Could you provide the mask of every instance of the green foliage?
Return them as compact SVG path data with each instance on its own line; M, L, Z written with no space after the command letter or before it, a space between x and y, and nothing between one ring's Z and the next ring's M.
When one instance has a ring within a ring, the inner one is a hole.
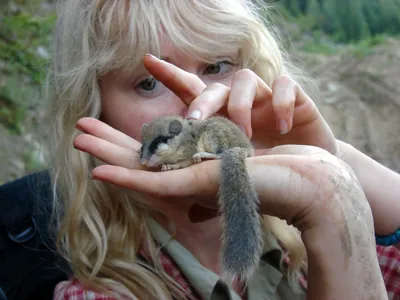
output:
M39 96L39 90L44 78L49 58L45 55L50 43L52 29L54 28L55 16L51 17L41 18L27 13L22 10L16 14L7 14L0 16L1 20L0 33L0 122L4 124L13 131L19 133L24 130L22 123L25 118L28 107L32 100Z
M301 48L303 51L311 53L317 53L327 55L332 55L337 53L337 49L333 44L328 42L322 32L318 30L314 31L313 32L310 40L302 45Z
M318 28L318 24L320 24L322 20L321 19L321 8L319 3L318 0L309 0L308 6L306 8L305 16L311 20L312 20L312 29L316 29Z
M357 58L362 58L369 55L373 53L375 48L373 47L384 44L388 39L388 35L384 34L380 35L375 35L353 44L351 44L351 50L354 56L359 57Z
M337 53L336 49L327 44L314 42L309 42L305 44L304 44L301 49L306 52L313 53L315 53L327 55L332 55L336 53Z
M384 34L400 34L400 0L355 0L349 1L327 0L284 0L283 2L275 0L264 0L267 2L277 2L283 4L292 17L292 21L302 27L303 31L310 31L319 30L333 38L336 42L343 43L356 42L372 36Z
M41 170L46 167L48 167L48 165L43 161L42 154L39 150L31 150L33 151L28 151L24 152L23 156L23 160L25 164L25 168L27 172L33 172Z
M39 93L37 88L35 88L28 84L20 81L20 77L13 75L15 76L10 76L6 79L4 84L0 88L0 122L6 125L8 128L17 133L20 133L24 131L22 124L27 114L27 111L29 107L29 101L37 97Z
M0 60L5 61L6 66L4 71L9 72L12 70L28 76L34 83L40 84L42 81L47 61L45 57L40 57L37 52L39 47L48 47L49 41L54 23L54 18L46 18L40 19L34 16L24 13L10 16L5 16L2 21L2 25L0 28Z
M299 16L301 14L300 5L298 1L299 0L284 0L284 3L289 12L294 16Z

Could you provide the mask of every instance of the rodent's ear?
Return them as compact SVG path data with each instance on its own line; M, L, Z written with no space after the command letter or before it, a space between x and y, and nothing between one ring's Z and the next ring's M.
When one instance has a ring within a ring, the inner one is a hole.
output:
M173 135L178 135L182 130L182 125L180 121L176 120L175 120L171 122L169 126L169 133Z
M142 126L142 133L144 133L148 125L148 123L144 123Z

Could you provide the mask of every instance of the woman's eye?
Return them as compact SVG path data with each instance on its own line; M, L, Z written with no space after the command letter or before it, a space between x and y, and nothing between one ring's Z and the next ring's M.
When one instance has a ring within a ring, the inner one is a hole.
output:
M153 78L147 78L139 83L136 87L136 88L140 88L146 91L150 91L154 90L157 84L156 80Z
M219 72L221 68L221 63L216 63L218 64L214 64L209 66L204 70L209 74L215 74L219 73Z
M149 78L144 79L136 84L133 85L134 87L135 92L139 95L145 98L152 98L157 97L169 90L164 86L164 84L163 83L159 81L152 77L147 77Z
M222 73L222 74L227 72L230 71L230 70L233 65L231 62L227 61L223 61L212 64L206 67L204 71L205 74L203 75L210 74L218 74Z

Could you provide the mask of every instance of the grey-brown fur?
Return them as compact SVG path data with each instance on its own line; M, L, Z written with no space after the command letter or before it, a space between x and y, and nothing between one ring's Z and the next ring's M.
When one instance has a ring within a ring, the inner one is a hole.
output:
M192 164L200 162L204 159L221 159L221 181L219 193L219 205L222 217L222 247L221 251L222 277L225 281L230 282L236 278L245 281L251 276L258 265L262 249L262 234L260 218L258 211L258 198L256 192L251 184L246 167L246 158L253 155L253 148L248 138L234 123L223 117L212 117L204 121L188 120L178 116L157 118L152 122L143 126L142 138L142 147L139 152L142 164L153 167L160 167L163 171L187 167Z

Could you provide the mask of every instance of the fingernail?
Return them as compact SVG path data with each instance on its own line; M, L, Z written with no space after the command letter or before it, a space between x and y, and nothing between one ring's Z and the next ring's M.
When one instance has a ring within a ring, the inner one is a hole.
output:
M150 58L158 60L159 59L155 56L149 53L147 53L143 56L146 56Z
M188 115L187 119L193 119L197 120L201 118L201 112L200 110L196 110L192 112Z
M282 120L284 119L280 120L279 121L279 129L281 134L284 134L288 132L289 131L288 122L287 124L286 120Z

